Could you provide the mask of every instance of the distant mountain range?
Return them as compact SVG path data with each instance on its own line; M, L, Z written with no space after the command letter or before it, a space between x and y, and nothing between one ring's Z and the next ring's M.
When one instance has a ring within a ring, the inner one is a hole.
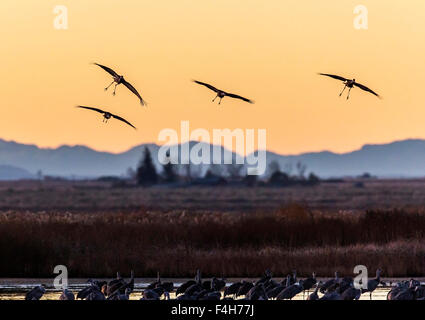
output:
M114 175L124 175L130 167L135 168L140 160L145 146L151 151L155 165L160 168L157 157L159 146L155 144L145 144L137 146L125 152L117 154L105 152L99 152L84 146L62 146L55 149L46 148L6 141L0 139L0 180L10 180L34 178L39 169L46 175L81 178L89 178ZM387 144L375 145L365 145L359 150L347 153L339 154L327 151L312 153L306 153L298 155L281 155L267 151L267 163L274 161L278 163L282 170L292 167L295 174L295 164L300 161L307 166L307 172L313 172L322 177L331 177L354 176L367 172L380 177L425 177L425 140L405 140ZM223 153L231 154L234 159L236 155L220 147L214 146L209 146L211 151L215 148L221 148ZM202 166L201 170L205 172L208 166ZM189 149L196 143L190 142Z
M27 170L12 166L8 165L0 165L0 180L15 180L30 179L34 179L35 175L27 171Z

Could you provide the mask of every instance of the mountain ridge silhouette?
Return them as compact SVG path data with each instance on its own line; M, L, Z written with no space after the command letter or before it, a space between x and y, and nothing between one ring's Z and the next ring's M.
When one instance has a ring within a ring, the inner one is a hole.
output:
M425 139L408 139L382 144L366 144L359 149L344 153L337 153L329 151L309 152L296 155L285 155L267 151L267 163L274 161L278 162L282 170L286 169L291 165L295 174L295 166L299 161L307 165L307 172L313 172L321 177L331 177L354 176L367 172L380 177L425 177ZM159 170L160 165L156 156L160 146L153 143L141 144L120 153L114 153L95 150L83 145L63 145L56 148L41 148L33 144L22 144L17 142L0 139L0 165L9 166L25 171L34 176L39 169L46 175L62 176L67 177L74 176L91 178L108 175L123 175L129 167L135 168L142 156L144 148L148 147L153 154L155 164ZM215 148L221 148L223 153L231 153L233 158L236 154L219 146L210 145L211 150ZM190 148L197 142L190 141ZM0 180L4 174L0 176Z

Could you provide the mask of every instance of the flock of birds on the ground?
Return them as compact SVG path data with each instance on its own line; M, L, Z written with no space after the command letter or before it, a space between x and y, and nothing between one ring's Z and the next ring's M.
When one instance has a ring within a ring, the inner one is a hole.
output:
M157 280L151 283L143 290L141 300L170 300L170 294L175 292L175 300L287 300L291 300L299 294L303 294L303 300L358 300L362 294L368 293L371 301L373 292L381 285L385 285L381 278L382 269L377 269L375 278L368 280L366 289L359 289L355 286L353 277L339 277L339 273L335 271L335 277L325 281L318 281L314 272L311 277L298 280L296 271L280 281L273 279L271 271L267 270L261 278L255 282L243 280L226 285L226 279L214 277L210 280L203 281L199 269L193 280L189 280L176 287L173 282L162 281L158 272ZM117 273L117 278L110 281L88 280L88 285L78 292L76 296L68 288L64 288L59 300L129 300L134 290L134 273L131 271L131 278L127 281ZM401 281L392 286L387 295L387 300L425 300L425 286L415 279L408 281ZM26 294L25 300L39 300L46 292L46 285L39 285Z
M97 63L93 63L107 72L113 77L113 81L105 88L105 92L114 84L113 96L115 95L117 86L122 84L130 90L139 100L142 106L146 106L147 104L133 85L126 81L122 75L120 75L112 69L106 66ZM347 100L349 99L352 88L357 87L374 95L380 97L378 94L369 88L359 83L354 79L349 79L336 75L331 74L319 73L319 75L330 77L342 81L345 86L339 96L343 94L346 88L350 89L348 90ZM230 93L215 87L207 83L195 80L192 81L195 83L201 85L215 92L216 96L212 101L214 102L219 97L219 106L224 97L228 97L241 100L252 104L254 101L236 94ZM77 106L77 107L94 111L103 114L103 122L107 123L109 119L113 118L123 122L135 129L137 128L125 119L108 111L99 108L83 106Z

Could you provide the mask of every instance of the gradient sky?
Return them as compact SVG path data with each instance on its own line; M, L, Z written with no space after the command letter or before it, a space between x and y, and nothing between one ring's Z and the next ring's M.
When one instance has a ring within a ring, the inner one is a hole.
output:
M212 1L182 0L135 1L131 0L42 0L1 0L0 13L2 75L0 82L1 103L0 138L47 147L54 147L64 144L84 144L98 150L120 152L143 142L156 142L160 129L179 128L181 120L189 120L192 128L263 128L267 129L267 146L269 150L289 154L311 151L329 150L340 152L353 150L366 143L381 143L408 138L425 138L425 62L425 0L409 0L407 4L397 0L336 1L332 0L216 0ZM98 62L114 68L136 87L149 104L147 108L142 108L135 97L121 85L115 97L102 89L111 82L110 76L90 62ZM335 73L356 79L381 94L384 100L354 89L350 101L337 97L342 87L338 81L318 76L317 72ZM225 98L221 106L212 104L213 92L192 83L191 79L209 82L223 89L243 95L256 101L254 105ZM112 120L106 127L98 114L73 108L78 104L103 107L128 119L138 127L138 131ZM369 30L354 30L354 7L359 4L366 5L369 11ZM69 30L57 30L53 28L55 5L67 5L69 12Z

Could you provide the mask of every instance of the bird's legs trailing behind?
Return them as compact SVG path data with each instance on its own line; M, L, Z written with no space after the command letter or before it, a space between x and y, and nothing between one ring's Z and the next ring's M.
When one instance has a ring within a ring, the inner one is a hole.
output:
M347 99L347 101L350 97L350 94L352 87L350 87L348 92Z
M341 97L345 90L347 86L346 84L345 84L343 89L341 93L338 95Z
M115 81L111 82L111 84L107 86L104 90L107 91L109 88Z
M118 83L116 83L114 89L113 93L114 97L116 93L116 89L118 85Z
M220 105L222 100L222 98L218 93L217 95L212 101L212 102L216 102L215 101L218 97L220 99L218 104Z

